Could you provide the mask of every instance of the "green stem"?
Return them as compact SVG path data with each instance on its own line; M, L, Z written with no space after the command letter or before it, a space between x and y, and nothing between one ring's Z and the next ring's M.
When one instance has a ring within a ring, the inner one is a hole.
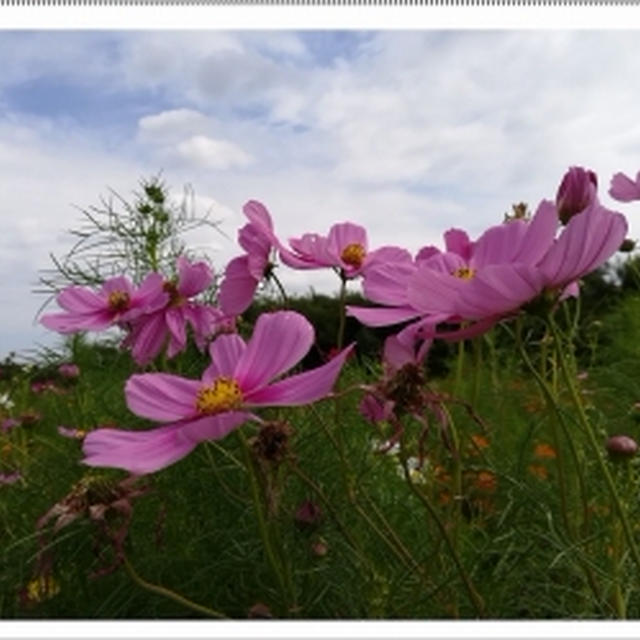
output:
M267 559L276 578L281 594L284 610L286 612L296 608L290 606L290 595L292 599L291 602L295 599L293 587L290 581L283 570L282 564L279 560L274 550L271 537L264 514L264 507L259 488L255 466L251 457L251 451L244 435L238 430L236 432L243 446L249 478L250 488L257 520L258 528Z
M346 322L346 314L345 310L346 304L346 285L347 281L345 277L341 274L341 285L339 297L339 324L336 345L339 352L341 350L343 345Z
M275 273L271 273L270 276L273 280L277 287L282 298L283 303L286 308L290 306L288 297L284 288L281 282Z
M640 570L640 555L634 539L633 532L623 505L611 474L602 455L602 447L598 442L593 427L588 419L567 363L562 347L561 338L553 317L549 315L548 324L553 334L561 370L575 408L578 414L579 420L586 434L600 470L605 479L609 492L623 527L626 541L633 560L638 570Z
M454 395L460 395L460 386L462 381L464 364L465 346L465 341L461 340L458 344L458 349L456 363L456 371L454 385Z
M127 558L123 553L123 563L126 570L129 575L138 585L144 589L172 600L192 610L213 618L226 619L227 616L217 611L203 605L196 603L177 593L163 586L151 583L142 578L135 570Z
M411 491L420 501L425 507L427 511L436 524L441 536L444 541L459 574L464 584L472 604L478 617L483 618L485 615L485 606L482 598L475 588L469 575L463 566L455 546L452 541L444 524L431 502L423 492L418 489L412 481L405 457L403 455L402 464L405 477Z

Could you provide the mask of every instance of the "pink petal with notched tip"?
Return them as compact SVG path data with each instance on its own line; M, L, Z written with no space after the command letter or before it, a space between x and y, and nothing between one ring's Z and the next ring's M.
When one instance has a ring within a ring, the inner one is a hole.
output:
M606 209L597 203L593 203L583 212L573 217L542 261L539 266L547 279L547 287L563 287L604 263L620 246L627 232L627 222L623 215Z
M234 334L232 335L220 335L209 347L209 352L211 359L211 364L205 371L202 377L202 381L206 384L210 383L216 378L222 376L229 377L233 377L238 363L246 348L246 344L240 336Z
M502 264L512 262L519 249L526 234L528 224L523 220L515 220L510 222L497 225L486 230L474 244L472 256L470 260L470 266L477 268L493 264Z
M284 247L280 247L279 254L283 263L293 268L302 269L313 269L336 265L336 258L328 252L328 238L315 233L308 233L299 238L292 238L288 241L294 252L290 251Z
M363 282L363 291L366 298L374 302L391 306L408 306L407 289L408 279L416 272L416 267L411 263L389 263L387 264L378 264L367 270Z
M413 266L412 256L408 250L394 246L384 246L370 252L366 256L362 266L362 271L365 275L369 270L380 267L381 265L396 264Z
M64 334L92 330L97 331L105 329L113 324L113 315L106 311L98 311L92 314L75 314L72 312L66 313L48 314L41 317L40 321L46 328Z
M201 386L200 381L187 379L176 375L160 373L140 374L130 376L125 385L125 393L127 405L132 412L141 417L162 422L169 422L191 418L197 415L196 404L197 393Z
M187 298L193 297L206 289L211 283L213 279L213 274L210 267L203 261L192 263L184 256L180 256L177 261L178 271L178 277L177 290L180 295Z
M538 263L544 256L553 244L558 225L558 214L555 206L551 201L543 200L539 205L535 214L531 220L526 225L526 230L519 247L513 256L513 261L533 265ZM505 224L513 224L513 222L509 222Z
M469 283L446 272L437 271L427 266L423 263L409 281L407 290L408 298L410 305L421 313L455 314L460 293Z
M315 369L289 377L284 380L280 381L246 394L245 403L249 406L297 406L317 401L330 393L344 363L346 359L353 349L355 345L350 345L324 365Z
M479 320L483 318L506 313L517 309L523 304L536 297L544 289L545 281L543 274L532 266L515 263L511 264L490 265L481 270L468 284L465 290L461 293L456 310L457 314L466 319Z
M108 279L104 282L101 288L101 295L106 299L112 292L125 292L131 297L134 295L134 288L129 279L123 276L116 276Z
M396 335L392 335L387 337L384 344L383 355L383 362L394 371L401 369L405 364L415 363L416 359L413 347L400 341Z
M186 322L183 312L181 308L169 308L164 313L165 322L170 334L170 341L167 353L168 357L171 358L184 349L187 341L185 324Z
M239 411L222 413L217 415L203 416L184 423L182 429L182 436L188 440L196 443L208 440L218 440L223 438L233 430L252 418L258 418L249 412Z
M150 273L142 282L133 297L133 305L140 308L136 310L139 313L151 313L164 307L169 301L169 294L163 290L163 285L164 281L161 275L157 273ZM129 313L122 315L123 320L130 320Z
M161 310L149 315L143 316L137 319L133 325L131 331L124 341L124 346L131 346L131 350L132 356L137 364L144 365L151 361L159 354L163 347L168 333L164 316L164 311Z
M329 232L327 240L327 251L336 261L341 262L341 257L342 253L347 246L353 244L359 244L366 252L368 247L366 230L362 226L347 222L333 225Z
M57 295L56 300L59 306L67 311L80 314L92 313L105 308L108 303L105 298L88 289L78 286L71 286L66 288Z
M468 261L472 253L474 243L470 241L469 237L465 231L457 228L452 228L444 233L445 247L447 252L459 255L463 260Z
M262 231L271 240L272 244L278 245L279 243L273 231L273 223L270 215L266 207L261 202L254 200L249 200L243 207L243 214L249 219L250 223L254 225Z
M420 315L419 311L412 307L392 307L388 308L362 307L348 305L346 308L347 315L354 317L367 326L374 327L379 327L393 325L413 319Z
M218 300L223 313L227 315L238 315L242 313L250 306L258 284L258 282L249 271L248 260L248 256L241 256L231 260L228 264L225 270L225 277L220 286Z
M182 425L169 425L146 431L126 431L114 429L98 429L87 434L83 442L83 451L86 457L81 461L88 466L111 467L123 469L135 474L148 474L171 465L191 452L198 445L196 441L186 438L181 433Z
M280 311L261 315L256 322L252 336L238 363L234 377L245 394L263 386L295 365L307 354L314 340L314 329L307 319L294 312Z
M610 185L609 194L613 199L623 202L630 202L636 200L640 200L640 172L638 172L635 183L633 180L623 173L619 172L612 177Z

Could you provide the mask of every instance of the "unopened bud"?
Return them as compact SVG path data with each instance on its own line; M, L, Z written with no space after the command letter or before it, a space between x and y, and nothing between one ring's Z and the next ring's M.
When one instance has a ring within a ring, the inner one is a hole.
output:
M633 251L635 249L636 245L636 241L630 238L626 238L622 243L619 249L620 252L629 253Z
M571 167L565 174L559 187L556 196L556 205L559 218L563 225L567 224L571 218L583 211L588 206L597 199L597 176L593 171L585 169L581 167Z
M607 440L606 447L609 456L614 460L622 460L634 457L638 449L638 443L632 438L625 435L616 435L611 437Z
M295 513L294 518L297 525L302 528L311 528L319 524L323 517L323 512L319 505L309 500L304 500L298 507Z

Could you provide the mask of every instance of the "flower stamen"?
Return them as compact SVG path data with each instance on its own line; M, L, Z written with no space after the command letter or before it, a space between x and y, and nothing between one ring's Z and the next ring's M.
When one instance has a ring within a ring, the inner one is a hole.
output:
M108 294L108 304L109 310L115 313L121 313L127 311L130 306L130 295L126 291L114 290Z
M348 265L357 269L361 267L366 255L366 251L362 245L358 243L351 243L344 248L341 254L341 260Z
M198 391L196 399L196 408L199 413L207 415L213 415L238 408L242 404L243 398L243 394L237 382L229 377L221 376L214 380L211 384L204 386Z
M466 267L461 267L452 272L452 275L463 280L470 280L475 276L476 270L470 267L464 266Z

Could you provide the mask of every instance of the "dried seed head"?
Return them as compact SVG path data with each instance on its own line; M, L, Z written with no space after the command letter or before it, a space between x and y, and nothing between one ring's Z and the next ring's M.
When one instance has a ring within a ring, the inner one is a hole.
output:
M286 421L275 421L264 424L256 437L253 441L253 450L257 458L267 461L271 463L278 464L287 457L289 450L289 440L293 432L293 428Z

